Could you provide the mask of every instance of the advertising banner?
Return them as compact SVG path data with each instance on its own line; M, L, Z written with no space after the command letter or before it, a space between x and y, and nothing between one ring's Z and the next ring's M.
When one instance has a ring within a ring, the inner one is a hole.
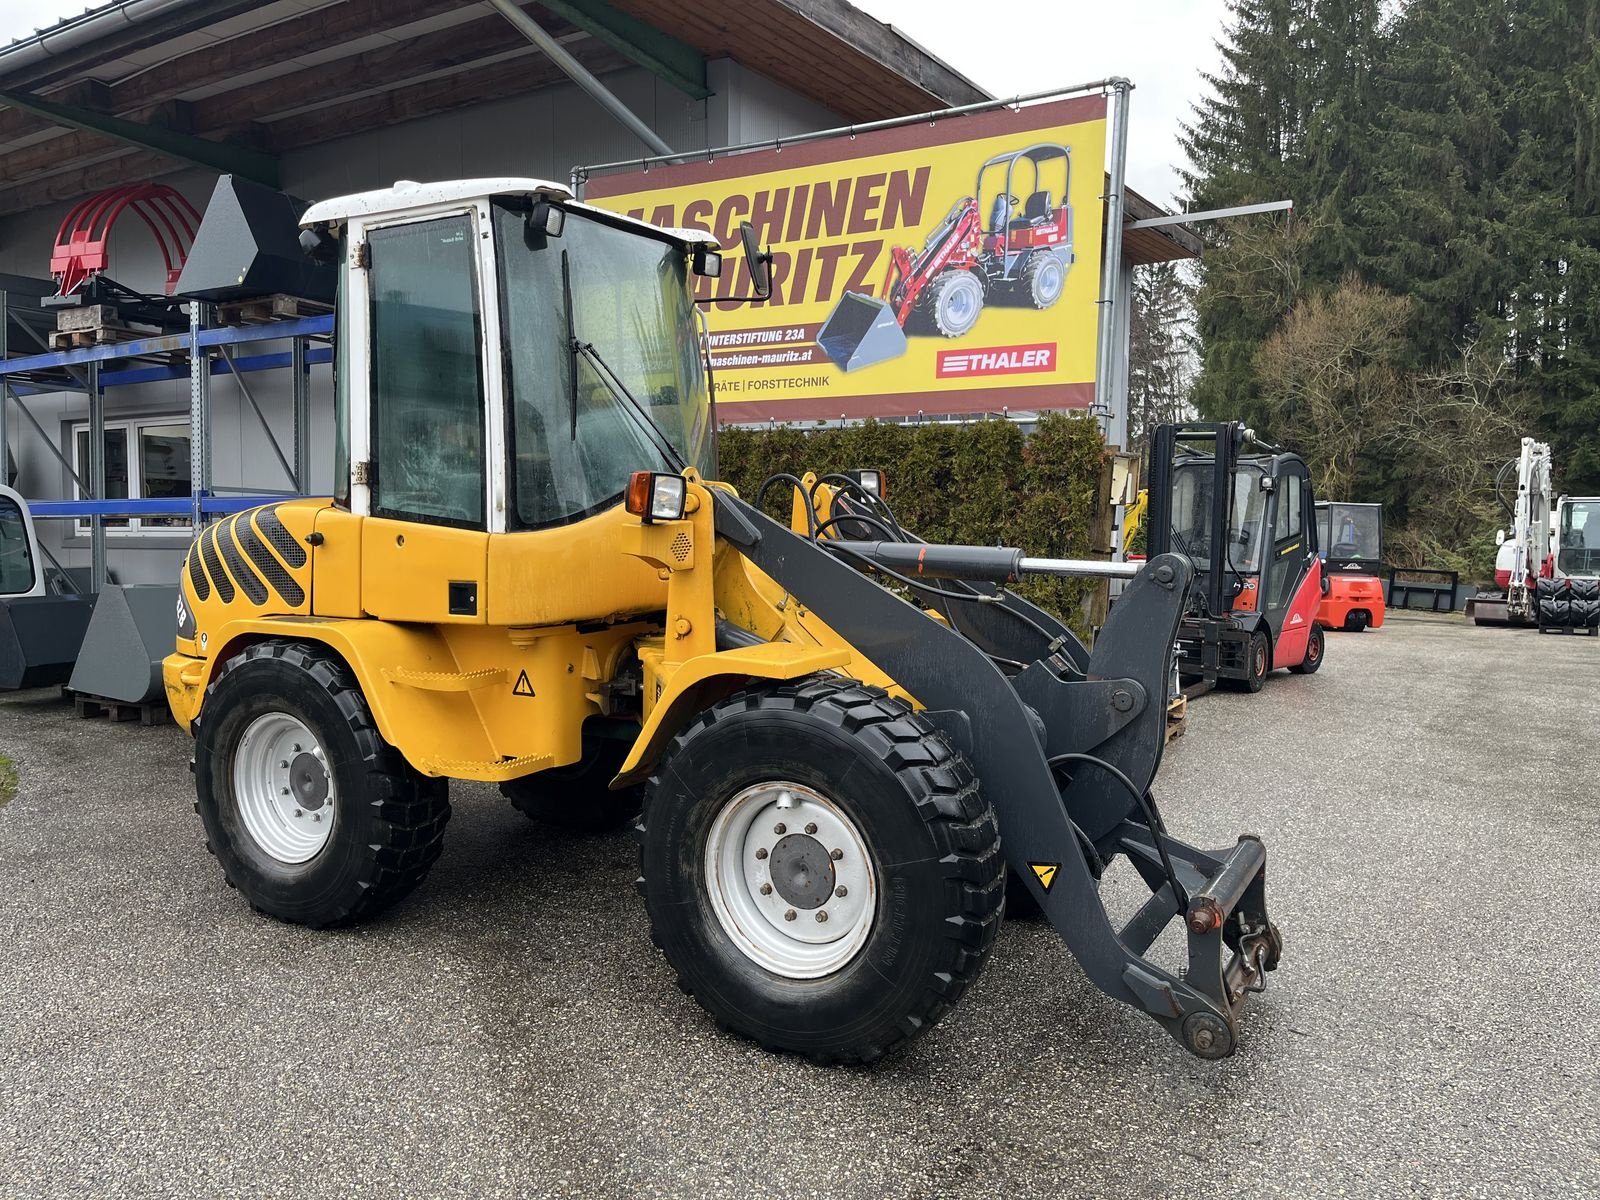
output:
M708 310L719 420L732 423L1083 408L1093 402L1099 308L1106 128L1106 98L1091 96L974 114L589 179L585 201L662 225L712 232L725 250L722 275L699 281ZM739 223L749 221L774 252L774 296L764 305L715 300L751 293L750 275L739 249Z

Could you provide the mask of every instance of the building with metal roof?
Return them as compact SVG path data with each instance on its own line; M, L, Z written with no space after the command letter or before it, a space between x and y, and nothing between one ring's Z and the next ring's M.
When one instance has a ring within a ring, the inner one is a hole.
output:
M219 175L230 174L313 200L414 180L523 175L565 181L574 165L724 146L992 100L985 91L897 30L838 0L275 0L120 0L0 47L0 289L34 310L64 218L86 197L123 184L159 181L202 210ZM192 461L203 458L217 491L327 490L332 414L305 401L308 384L278 371L216 380L206 410L196 409L188 372L147 360L118 372L107 366L88 390L81 370L33 380L0 403L0 435L14 460L19 491L38 499L83 497L91 474L103 474L99 497L146 498L186 490ZM49 549L67 566L105 565L107 544L123 582L168 578L194 526L188 518L131 516L101 521L50 519ZM170 269L156 238L133 226L106 245L107 274L130 288L158 294ZM1183 228L1125 232L1124 263L1193 256L1199 243ZM251 360L281 357L326 394L326 349L254 343ZM43 337L37 320L1 321L0 356L37 352ZM1124 222L1160 211L1130 194ZM104 425L105 443L93 454L89 430Z

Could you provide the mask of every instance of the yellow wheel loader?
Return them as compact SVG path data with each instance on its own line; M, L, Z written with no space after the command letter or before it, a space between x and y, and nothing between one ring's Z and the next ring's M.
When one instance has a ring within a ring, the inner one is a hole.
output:
M397 187L318 203L304 213L302 243L338 268L336 494L263 507L208 527L188 555L166 685L175 716L195 737L196 810L229 882L272 917L319 927L364 918L412 891L436 860L449 814L448 779L496 782L525 811L596 827L637 816L643 897L654 939L685 986L718 1022L759 1042L826 1062L869 1061L930 1027L976 978L1001 924L1008 864L1102 991L1151 1015L1198 1056L1233 1053L1238 1008L1277 963L1281 942L1267 918L1261 841L1203 852L1168 835L1148 790L1161 757L1172 646L1193 572L1186 558L1165 555L1145 566L1029 559L1019 550L920 543L894 520L878 476L773 479L793 508L786 525L716 481L715 422L692 284L723 267L715 242L585 207L557 183L496 179ZM1029 571L1131 576L1091 653L1057 620L1003 588ZM1097 894L1102 873L1124 858L1147 886L1148 901L1115 926ZM1146 953L1175 921L1184 970L1160 965ZM771 259L744 236L760 299Z

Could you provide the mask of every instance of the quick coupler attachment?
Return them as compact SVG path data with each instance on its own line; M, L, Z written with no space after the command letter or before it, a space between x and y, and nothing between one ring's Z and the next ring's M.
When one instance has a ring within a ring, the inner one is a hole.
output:
M1120 846L1153 889L1151 899L1119 933L1126 950L1141 958L1174 917L1182 916L1187 936L1188 966L1180 980L1146 960L1124 964L1123 981L1138 1002L1189 1050L1204 1059L1229 1057L1237 1046L1237 1017L1249 994L1266 991L1266 975L1277 968L1282 952L1281 934L1268 918L1265 899L1266 850L1260 838L1245 834L1231 850L1206 852L1161 834L1162 856L1148 827L1130 822L1123 827Z

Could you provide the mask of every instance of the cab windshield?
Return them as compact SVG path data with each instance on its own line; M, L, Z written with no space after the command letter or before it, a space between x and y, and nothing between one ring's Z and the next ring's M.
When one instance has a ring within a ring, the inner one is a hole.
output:
M1581 576L1600 576L1600 500L1568 501L1562 506L1557 549L1557 567L1563 574Z
M1334 560L1353 560L1373 562L1381 561L1381 509L1379 505L1330 503L1317 508L1318 541L1323 558Z
M1194 559L1199 569L1205 570L1211 558L1211 532L1214 461L1208 457L1179 462L1174 471L1171 523L1174 548ZM1262 527L1265 509L1265 494L1261 489L1261 469L1242 464L1234 473L1229 501L1228 543L1221 557L1236 574L1251 574L1259 571Z
M684 252L670 241L611 225L575 210L567 210L561 237L529 229L525 206L496 203L495 222L501 265L501 302L505 347L511 527L528 529L575 521L619 502L631 472L676 470L675 457L711 477L715 471L711 404Z

